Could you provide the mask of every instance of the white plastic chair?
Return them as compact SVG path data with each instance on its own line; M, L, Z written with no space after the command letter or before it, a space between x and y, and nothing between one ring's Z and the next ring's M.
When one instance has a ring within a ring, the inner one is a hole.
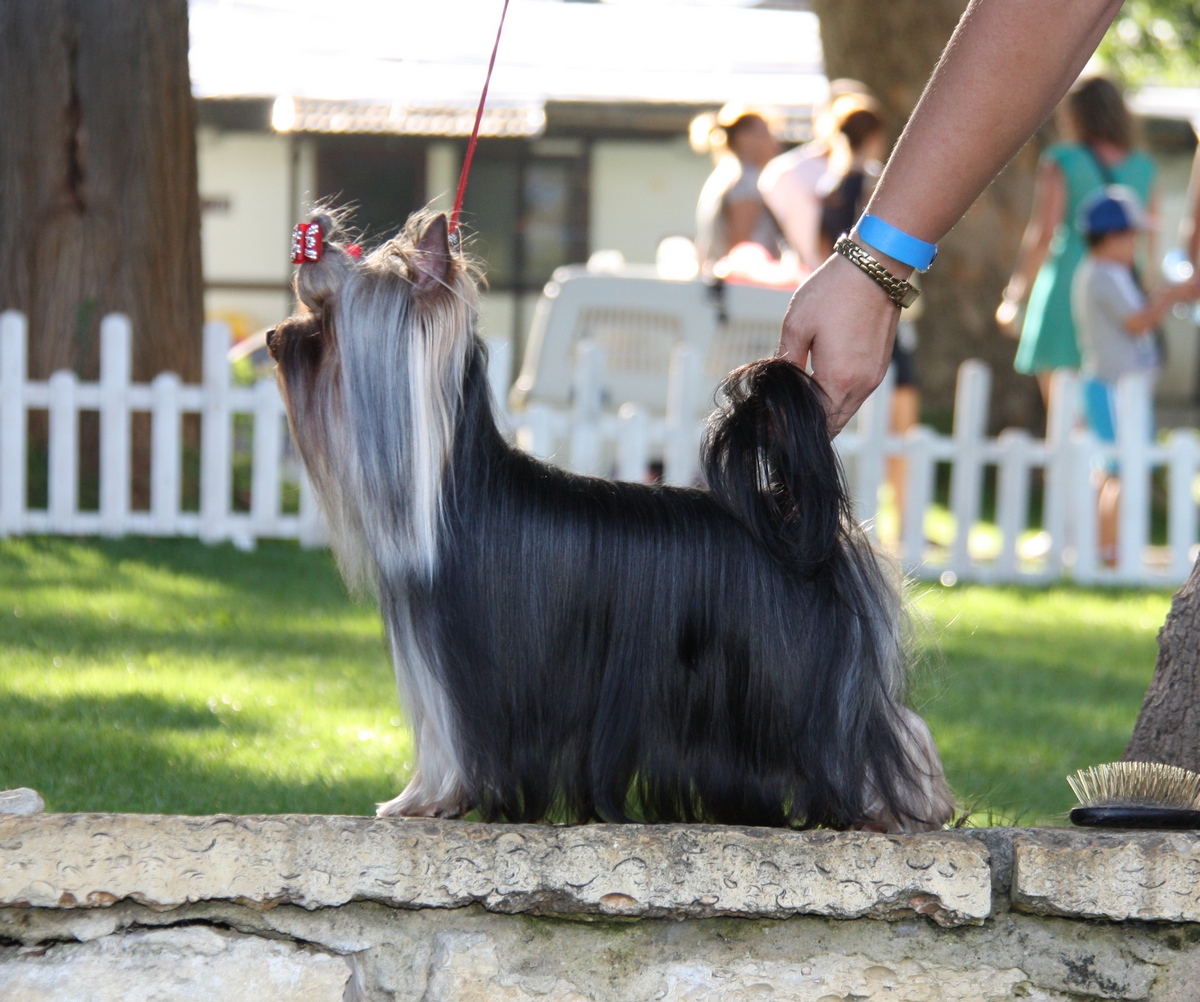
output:
M630 401L661 417L666 411L669 361L673 347L682 342L691 345L703 360L703 383L692 396L698 411L706 411L717 383L732 369L748 361L774 354L790 294L786 290L727 284L718 294L701 280L679 281L662 279L643 274L597 274L578 267L560 269L538 302L520 375L509 398L515 411L537 402L561 409L569 408L576 346L585 339L603 346L607 361L604 391L605 408L615 410Z

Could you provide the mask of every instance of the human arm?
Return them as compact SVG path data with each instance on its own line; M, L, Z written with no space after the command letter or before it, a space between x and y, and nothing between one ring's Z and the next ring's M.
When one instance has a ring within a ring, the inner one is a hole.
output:
M1052 161L1046 161L1040 166L1035 187L1031 215L1023 236L1012 275L1004 291L1003 299L995 314L997 324L1006 335L1016 337L1019 333L1015 323L1019 305L1027 297L1033 281L1046 258L1056 229L1063 219L1066 205L1066 191L1062 173Z
M1159 252L1160 243L1159 236L1161 221L1161 201L1158 188L1156 187L1150 190L1146 208L1146 219L1144 236L1145 268L1141 273L1143 284L1147 292L1152 293L1159 288L1161 277L1161 258Z
M942 238L1056 105L1095 48L1120 5L1119 0L971 0L875 190L868 211L913 236L935 243ZM799 365L809 364L826 395L831 434L839 431L885 374L899 311L883 289L847 261L834 254L796 291L784 320L779 354ZM874 254L898 277L909 278L912 269L879 253Z
M1122 325L1126 332L1134 336L1142 336L1151 332L1161 324L1168 310L1180 303L1196 301L1200 293L1194 281L1190 281L1183 283L1164 286L1151 296L1145 307L1135 312L1129 313L1121 318Z

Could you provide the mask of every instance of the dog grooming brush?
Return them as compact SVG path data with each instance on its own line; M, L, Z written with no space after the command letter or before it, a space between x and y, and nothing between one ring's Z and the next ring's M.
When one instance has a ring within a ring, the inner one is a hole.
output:
M1077 826L1147 829L1200 829L1200 775L1179 767L1158 763L1136 762L1118 762L1087 768L1066 779L1081 804L1069 813L1070 821Z

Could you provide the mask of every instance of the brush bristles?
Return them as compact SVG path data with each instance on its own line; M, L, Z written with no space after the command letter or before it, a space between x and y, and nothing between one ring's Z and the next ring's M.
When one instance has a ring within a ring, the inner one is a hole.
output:
M1150 806L1200 810L1200 775L1179 767L1158 763L1136 762L1118 762L1087 768L1067 777L1067 781L1083 807L1113 806Z

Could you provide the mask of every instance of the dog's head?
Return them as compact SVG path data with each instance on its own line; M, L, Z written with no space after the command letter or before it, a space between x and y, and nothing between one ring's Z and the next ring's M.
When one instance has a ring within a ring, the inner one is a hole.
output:
M463 326L462 306L474 311L476 269L468 259L451 249L446 215L426 210L412 214L404 230L365 257L345 236L345 213L318 209L309 219L321 232L316 260L304 260L297 270L294 285L300 307L297 312L267 333L267 345L294 418L292 395L312 389L338 364L338 349L343 338L358 343L372 338L365 326L391 321L390 332L401 338L412 324L439 325L448 333ZM379 306L390 306L390 316L380 316Z
M426 210L413 215L400 233L363 257L357 256L345 235L341 214L316 211L309 220L320 229L319 253L298 266L295 284L300 310L268 333L268 350L274 359L293 434L336 538L341 531L364 536L363 545L381 561L388 549L402 544L408 551L407 565L429 566L433 554L441 482L450 453L460 403L465 362L473 340L477 308L476 271L471 261L450 244L446 215Z

